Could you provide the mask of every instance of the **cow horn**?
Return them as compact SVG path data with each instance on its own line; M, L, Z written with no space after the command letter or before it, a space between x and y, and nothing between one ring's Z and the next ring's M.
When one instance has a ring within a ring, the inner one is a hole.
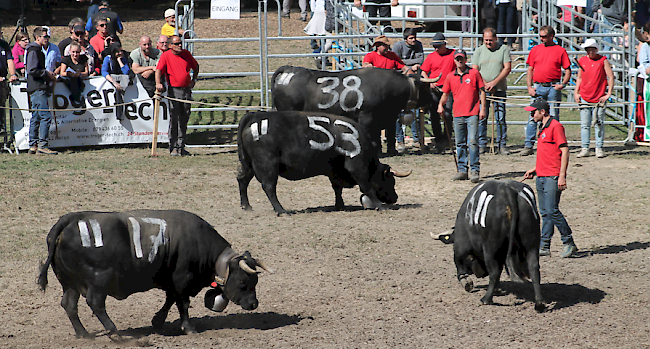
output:
M240 268L249 274L256 274L256 271L249 267L244 259L243 259L239 261L239 264Z
M420 81L428 83L434 83L440 80L442 74L441 74L436 78L421 78Z
M410 170L407 172L403 172L397 171L393 169L391 169L391 171L395 177L405 177L409 176L412 172L412 170Z
M258 266L264 270L272 274L274 273L274 270L266 265L266 263L262 260L257 259L256 261Z

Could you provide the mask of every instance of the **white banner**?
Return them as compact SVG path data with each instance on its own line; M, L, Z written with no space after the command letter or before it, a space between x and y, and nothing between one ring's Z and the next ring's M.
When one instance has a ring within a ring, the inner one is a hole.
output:
M586 7L587 0L557 0L557 6L564 6L562 5L575 6Z
M49 136L49 146L53 148L95 145L126 144L137 143L151 143L153 133L153 103L137 77L134 80L134 84L127 87L123 98L125 103L134 102L124 106L124 115L122 120L117 120L115 112L115 87L103 77L94 77L84 81L85 87L82 95L85 108L100 108L83 111L68 111L68 109L81 108L79 104L73 104L70 99L70 92L64 83L58 82L48 104L53 108L54 113ZM24 150L29 149L29 125L31 117L31 112L13 110L12 114L17 149ZM26 82L11 85L10 105L14 108L29 109L29 95L26 89ZM158 142L164 143L168 141L169 110L167 102L163 97L159 113Z
M240 19L240 0L211 0L210 9L210 19Z

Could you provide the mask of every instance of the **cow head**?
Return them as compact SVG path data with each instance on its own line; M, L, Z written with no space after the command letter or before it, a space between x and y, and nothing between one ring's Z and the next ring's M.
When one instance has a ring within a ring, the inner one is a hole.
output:
M408 77L411 83L411 91L409 103L411 103L411 109L418 107L428 107L432 110L435 110L440 97L437 94L439 90L438 88L432 89L431 85L436 82L441 78L441 75L435 78L423 78L418 74L414 74Z
M267 267L263 261L253 259L247 250L245 253L233 258L228 261L228 271L225 278L225 282L222 287L223 291L223 297L239 305L246 310L253 310L257 308L258 304L255 288L258 281L258 276L255 268L259 267L271 273L274 271Z
M382 203L393 204L397 202L398 196L395 190L395 177L407 177L412 171L405 173L391 169L390 166L379 163L377 170L371 178L371 184L376 196Z

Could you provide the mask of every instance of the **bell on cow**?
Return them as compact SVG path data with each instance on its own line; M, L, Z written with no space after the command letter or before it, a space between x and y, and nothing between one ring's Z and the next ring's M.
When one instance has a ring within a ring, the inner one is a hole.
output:
M205 302L205 307L213 311L217 312L221 312L225 309L229 302L229 300L223 297L221 288L217 287L218 288L212 288L206 292L204 300Z
M363 194L362 194L360 198L361 203L365 210L366 209L373 209L377 208L370 198L367 195Z
M402 125L411 125L413 122L415 118L415 115L413 111L409 110L400 114L399 120Z

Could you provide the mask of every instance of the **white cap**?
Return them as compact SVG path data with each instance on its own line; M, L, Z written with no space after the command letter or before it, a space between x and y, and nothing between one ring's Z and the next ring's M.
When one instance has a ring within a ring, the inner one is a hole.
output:
M597 50L599 49L599 45L597 43L595 39L591 38L586 40L585 41L581 46L581 48L585 49L589 47L592 47L597 49Z
M170 17L171 16L175 16L175 10L170 8L170 9L165 10L164 14L164 18Z

